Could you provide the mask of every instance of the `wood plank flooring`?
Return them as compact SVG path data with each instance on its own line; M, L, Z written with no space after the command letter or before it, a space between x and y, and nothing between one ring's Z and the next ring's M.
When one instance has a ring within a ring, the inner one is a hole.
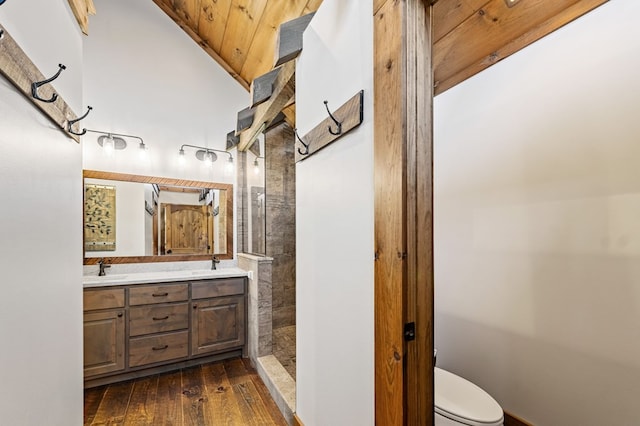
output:
M227 360L154 376L88 389L84 392L84 425L101 425L206 426L213 425L264 426L271 425L278 426L287 424L265 386L247 359L235 358Z

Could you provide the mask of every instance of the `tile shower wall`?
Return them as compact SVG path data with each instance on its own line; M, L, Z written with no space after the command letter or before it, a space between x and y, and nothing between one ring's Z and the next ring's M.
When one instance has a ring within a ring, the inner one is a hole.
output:
M248 281L248 353L254 365L258 358L272 354L272 304L271 270L272 262L271 258L240 253L238 255L238 266L243 269L252 272L251 276Z
M246 152L236 150L237 161L236 190L236 210L238 218L237 223L237 253L245 253L249 251L247 230L248 224L248 217L247 200L248 196L246 192L247 182Z
M284 123L268 131L265 135L266 179L266 255L273 258L272 269L272 284L273 328L295 325L295 284L296 280L295 265L296 261L295 256L296 249L295 238L295 165L294 148L295 142L293 129Z

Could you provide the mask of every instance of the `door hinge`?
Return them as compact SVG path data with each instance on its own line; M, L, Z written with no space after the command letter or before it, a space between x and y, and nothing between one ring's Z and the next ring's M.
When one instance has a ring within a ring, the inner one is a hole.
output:
M410 341L415 340L415 322L409 322L411 323L406 323L404 327L404 337L405 341Z

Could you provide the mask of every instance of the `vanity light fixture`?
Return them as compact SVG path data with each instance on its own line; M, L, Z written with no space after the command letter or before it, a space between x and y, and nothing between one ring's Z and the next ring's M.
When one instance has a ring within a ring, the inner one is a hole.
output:
M147 148L143 141L141 140L138 147L139 152L139 156L141 160L146 160L148 156Z
M264 159L264 157L259 157L259 156L255 158L253 165L254 166L253 170L256 175L260 174L260 166L258 160L259 159Z
M102 134L97 138L97 142L104 150L107 155L111 156L115 150L124 150L127 146L127 141L123 138L134 138L139 140L139 151L141 159L145 159L147 152L147 148L142 138L132 135L121 134L110 132L86 129L87 132Z
M217 160L218 156L215 152L223 153L228 155L228 161L226 167L227 170L233 170L233 159L232 154L226 151L217 149L197 146L192 145L188 144L183 144L180 148L179 153L179 157L181 162L185 162L185 152L184 148L187 147L196 149L195 155L198 160L205 162L208 166L212 166L215 161Z

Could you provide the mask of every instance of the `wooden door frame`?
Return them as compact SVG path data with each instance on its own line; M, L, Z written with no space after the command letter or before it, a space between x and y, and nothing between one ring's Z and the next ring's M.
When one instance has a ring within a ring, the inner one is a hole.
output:
M431 2L420 0L374 0L374 133L375 195L375 413L376 425L434 425L433 355L434 335L433 326L433 126L432 122L433 88L431 57ZM405 325L415 323L415 340L405 340Z

